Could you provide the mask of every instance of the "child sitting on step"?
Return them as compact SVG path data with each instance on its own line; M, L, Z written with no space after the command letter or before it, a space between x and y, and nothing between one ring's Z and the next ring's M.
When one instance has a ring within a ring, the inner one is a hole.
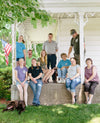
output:
M62 61L61 59L57 66L58 78L58 83L62 83L60 82L65 83L65 81L67 70L71 64L70 60L68 59L67 58L67 54L66 53L62 53L61 55Z
M15 71L16 85L18 89L20 97L20 100L24 100L25 102L26 107L27 105L27 101L28 95L27 90L28 86L27 75L28 70L24 65L25 62L23 58L20 58L19 61L19 67L18 65L15 69Z

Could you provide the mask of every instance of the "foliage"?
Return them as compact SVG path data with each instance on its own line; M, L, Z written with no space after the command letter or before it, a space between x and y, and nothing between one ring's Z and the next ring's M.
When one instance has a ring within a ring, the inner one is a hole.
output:
M40 107L30 106L26 107L26 109L24 113L23 111L20 117L20 114L19 116L17 111L6 112L2 113L2 108L0 111L0 119L1 123L100 123L100 104L84 105L85 104L79 105L75 105L67 104L65 105L48 106L38 106ZM4 105L0 105L2 107L4 107Z
M44 44L40 43L42 44L37 44L36 47L36 53L33 47L32 53L34 58L38 59L40 57L40 53L42 49L42 45Z
M31 18L31 23L33 24L34 28L36 28L37 22L37 20L41 20L41 23L43 27L48 24L47 23L47 22L51 23L54 21L51 17L50 14L48 14L45 10L41 10L40 7L38 0L0 0L0 31L1 29L3 30L5 29L7 24L11 24L15 22L15 21L19 22L23 22L24 21L28 18Z
M5 68L0 69L0 98L3 98L10 99L10 89L9 91L12 81L12 68L11 67L7 67L4 69Z
M38 27L37 26L38 19L39 20L40 20L43 27L47 25L47 23L51 24L56 21L53 19L52 18L45 10L41 10L40 7L40 2L39 4L38 0L0 0L0 39L2 39L6 41L11 44L12 43L11 34L11 24L15 22L15 21L18 22L22 22L26 20L28 18L30 18L34 28ZM1 44L1 41L0 44L0 69L2 66L2 68L6 67L5 58L3 48ZM34 50L33 51L33 55L35 58L39 57L40 51L41 48L39 48L38 47L41 46L39 47L43 46L41 44L36 47L38 48L37 52L36 54ZM11 66L12 62L12 55L10 52L9 59L9 65L7 66ZM18 38L18 32L16 32L16 41Z

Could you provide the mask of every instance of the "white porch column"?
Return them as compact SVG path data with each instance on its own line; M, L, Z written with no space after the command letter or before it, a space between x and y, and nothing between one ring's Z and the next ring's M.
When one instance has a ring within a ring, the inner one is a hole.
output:
M32 42L30 40L29 44L30 42L29 48L32 49Z
M29 41L27 37L27 50L29 50Z
M83 103L84 99L83 92L84 94L84 88L82 84L84 81L84 24L85 26L84 19L84 12L80 12L78 13L79 15L79 22L80 36L80 59L81 73L81 84L79 93L78 102L79 103Z
M60 37L60 31L59 33L60 29L60 18L58 18L57 26L56 35L56 39L58 47L57 58L57 65L59 61L60 60L59 55L60 50L59 49L60 45L59 47Z
M79 15L79 21L80 35L80 59L81 73L81 83L85 82L84 81L84 12L80 12Z
M36 44L35 42L33 45L35 53L37 53Z
M15 84L16 83L15 76L15 71L14 70L16 66L16 23L14 24L12 24L12 79L11 92L11 100L19 100L19 95L18 90Z
M12 84L15 85L15 74L14 70L16 66L16 23L14 24L12 24Z

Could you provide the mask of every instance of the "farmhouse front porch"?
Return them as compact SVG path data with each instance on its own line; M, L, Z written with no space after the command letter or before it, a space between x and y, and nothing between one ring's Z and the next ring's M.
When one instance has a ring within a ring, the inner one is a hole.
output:
M75 28L78 32L80 35L80 58L81 64L80 62L81 70L81 84L76 88L77 98L78 103L84 103L83 85L82 85L84 81L84 76L85 58L88 57L92 57L94 61L95 59L95 64L98 68L100 75L100 65L99 61L100 59L98 56L98 52L100 52L100 31L99 27L100 23L100 6L99 8L100 2L96 1L93 0L92 4L86 1L81 1L83 0L76 1L76 2L72 0L75 4L71 4L72 2L58 0L55 2L52 0L43 0L42 4L41 2L41 9L44 9L48 11L55 20L56 18L56 23L48 26L44 28L41 27L40 23L38 23L37 29L33 29L33 28L30 22L30 21L29 17L25 22L16 24L16 23L12 25L12 79L11 96L11 100L15 100L18 99L18 91L15 85L15 80L14 69L16 65L16 28L18 29L19 35L22 34L27 42L26 41L27 50L31 48L33 43L35 47L37 43L43 43L47 38L48 33L51 32L54 34L54 40L56 40L58 44L59 49L57 55L57 63L60 59L60 55L63 51L64 52L68 53L68 49L70 44L70 38L71 38L69 33L71 28ZM71 103L71 96L65 87L65 84L59 84L49 83L48 85L44 84L42 90L41 96L40 98L41 104L46 105L58 104ZM99 103L100 101L100 94L99 96L100 84L96 89L93 101L93 103ZM33 95L31 90L29 86L28 91L29 97L28 99L28 103L31 104ZM84 38L85 36L86 49L86 53L84 56ZM43 8L42 6L43 4L44 6ZM73 54L70 55L73 56ZM78 2L78 7L77 5Z

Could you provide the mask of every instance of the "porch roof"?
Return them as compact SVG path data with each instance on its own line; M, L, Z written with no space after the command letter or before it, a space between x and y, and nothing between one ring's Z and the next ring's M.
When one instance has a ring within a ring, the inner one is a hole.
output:
M88 19L86 18L100 18L100 1L98 0L39 0L41 8L40 6L40 8L45 10L51 14L51 16L57 20L60 18L63 19L68 19L73 18L73 20L74 22L77 17L78 19L78 13L81 12L85 12L84 17L84 18ZM54 23L51 25L48 24L48 26L43 28L42 27L40 22L38 22L37 29L34 29L32 24L30 23L30 19L28 18L27 20L22 23L18 24L17 27L19 34L20 34L24 35L24 39L29 42L41 43L45 41L48 37L47 37L49 32L52 32L54 35L54 40L56 39L58 28L58 23Z
M98 0L39 0L41 5L41 9L42 8L48 11L53 13L58 12L62 13L65 12L78 12L82 11L87 12L97 12L97 8L99 13L100 9L100 1Z

